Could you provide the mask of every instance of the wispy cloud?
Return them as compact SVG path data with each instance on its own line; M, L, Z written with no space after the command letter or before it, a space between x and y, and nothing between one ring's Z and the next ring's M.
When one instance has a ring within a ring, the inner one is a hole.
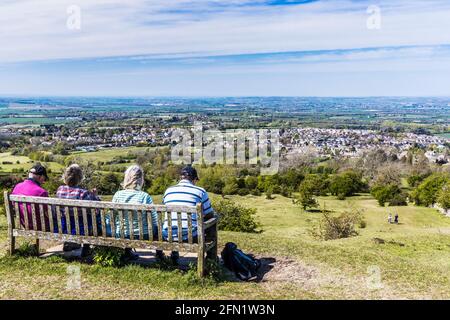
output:
M386 84L381 83L383 75L378 75L381 87L393 86L388 80L398 78L399 83L411 77L411 72L425 72L427 77L440 80L447 79L442 70L449 70L450 19L450 3L446 0L401 0L395 1L381 0L176 0L2 0L0 6L0 87L3 92L46 91L62 90L60 83L68 83L65 92L82 93L86 88L107 91L105 82L110 84L112 93L119 89L130 92L129 80L153 83L162 93L186 87L183 77L191 77L192 87L196 83L207 92L209 83L198 77L215 77L211 84L222 85L225 91L232 87L227 81L235 81L242 86L242 80L251 78L253 82L246 85L264 93L273 73L288 80L294 73L297 77L313 73L340 75L353 73L368 76L374 72L385 72ZM381 8L381 30L370 30L366 27L367 7L374 4ZM68 16L67 9L71 4L81 7L81 30L69 30L66 26ZM279 92L295 92L296 88L292 83L283 88ZM357 91L359 78L355 78L347 83ZM154 84L149 78L157 76L161 83ZM323 85L320 90L334 92ZM433 78L433 72L440 75Z
M16 1L1 1L0 6L0 41L3 45L0 51L0 62L79 58L88 57L107 57L149 54L188 54L194 52L205 55L317 50L347 49L369 47L415 45L436 45L450 42L450 33L443 30L450 30L450 4L446 1L410 1L376 1L382 8L382 29L377 31L366 29L367 7L372 1L359 1L339 0L335 1L237 0L226 1L218 0L154 0L150 1L138 0L121 1L117 0L47 0L43 1L20 0ZM77 4L82 10L82 28L79 32L66 29L67 6Z

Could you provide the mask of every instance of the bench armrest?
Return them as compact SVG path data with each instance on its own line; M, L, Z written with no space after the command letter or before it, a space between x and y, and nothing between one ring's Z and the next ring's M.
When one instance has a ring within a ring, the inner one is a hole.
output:
M218 215L216 215L212 218L211 218L204 222L204 230L206 230L217 224L219 219Z

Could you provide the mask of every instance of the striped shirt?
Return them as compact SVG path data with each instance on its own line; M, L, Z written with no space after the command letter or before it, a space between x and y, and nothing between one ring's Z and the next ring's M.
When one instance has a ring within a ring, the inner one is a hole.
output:
M188 180L182 180L176 185L168 188L164 194L163 203L166 205L182 205L195 206L199 203L201 203L203 208L203 214L206 215L214 211L213 209L207 192L202 188L196 186ZM182 213L181 217L182 221L182 236L184 241L186 241L188 237L188 219L186 213ZM173 212L172 215L172 235L174 241L178 241L178 232L177 213ZM197 236L197 215L193 213L192 217L193 237ZM163 236L167 241L168 235L168 219L166 214L166 217L163 228Z
M117 191L113 198L112 202L118 203L135 204L153 204L151 196L145 192L131 189ZM137 212L132 212L133 220L132 226L135 239L139 239L139 225L137 216ZM144 237L148 239L149 231L148 233L147 213L143 211L142 217L142 221L143 231ZM130 238L129 223L128 216L124 216L124 238ZM116 214L114 218L115 222L115 237L120 237L120 223L119 216ZM156 211L153 211L152 214L153 234L156 235L157 229L157 215ZM106 224L107 234L111 235L111 227L110 218L108 215L106 218Z

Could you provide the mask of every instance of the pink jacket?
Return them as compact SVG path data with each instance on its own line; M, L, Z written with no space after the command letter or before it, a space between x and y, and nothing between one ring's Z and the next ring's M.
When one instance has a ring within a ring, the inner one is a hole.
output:
M37 197L48 197L48 192L39 185L38 183L31 179L24 180L24 182L17 184L11 194L14 195L32 196ZM29 228L33 230L32 214L32 210L31 205L27 205L28 219ZM38 204L37 206L36 204L35 209L37 221L37 230L42 230L40 218L40 213ZM25 222L23 210L23 205L19 204L20 217L21 225L25 227ZM48 220L47 208L44 207L44 211L45 223L48 228L49 223Z

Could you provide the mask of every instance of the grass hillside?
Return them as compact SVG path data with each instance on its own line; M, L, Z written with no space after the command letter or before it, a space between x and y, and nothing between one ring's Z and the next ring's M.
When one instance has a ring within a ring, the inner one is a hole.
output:
M26 172L33 166L34 161L29 158L30 157L22 156L11 155L8 151L7 153L0 153L0 172L10 173L14 170L18 170L22 169ZM54 172L58 172L63 170L63 166L55 162L42 162L46 167Z
M104 162L111 161L116 157L120 157L120 156L124 157L130 155L130 154L137 155L141 153L145 153L147 151L154 149L150 147L124 147L120 148L112 148L91 152L77 152L71 153L71 156L78 157L90 162L97 163L101 161Z
M378 298L419 298L450 299L450 219L432 209L412 206L384 208L379 207L374 199L366 194L343 201L338 201L331 197L319 198L319 204L336 214L350 207L363 209L367 226L363 229L358 229L359 235L351 238L329 241L315 240L308 231L320 220L321 212L304 212L287 198L276 196L273 200L252 196L233 196L229 198L235 202L257 209L257 219L261 222L263 233L249 234L233 232L219 232L221 246L230 241L236 242L244 251L253 253L266 261L266 271L263 281L254 283L237 282L232 279L220 282L207 281L199 284L189 273L152 267L129 266L122 268L108 268L76 262L68 262L60 258L34 258L0 257L0 298L7 299L15 298L122 299L194 298L203 299L318 299L342 298L353 299ZM68 265L81 266L82 290L66 290ZM6 218L0 216L0 248L3 253L6 249ZM400 213L400 225L388 225L387 220L388 211ZM375 243L374 238L384 239L384 244Z

